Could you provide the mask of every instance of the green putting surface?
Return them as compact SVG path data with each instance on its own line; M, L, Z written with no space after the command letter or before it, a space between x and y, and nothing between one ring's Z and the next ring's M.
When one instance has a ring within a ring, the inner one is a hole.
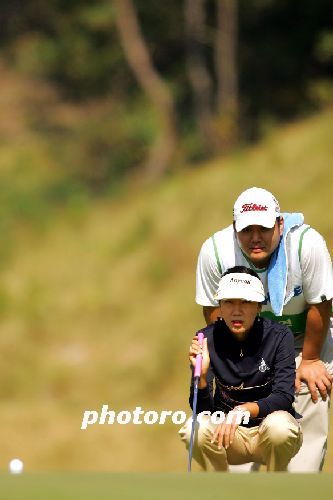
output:
M214 500L236 500L241 497L250 500L266 499L279 500L304 500L308 498L331 498L333 486L333 474L328 473L314 474L262 473L242 474L206 473L46 473L30 473L14 476L4 473L0 473L0 498L6 500L87 500L95 499L102 500L106 499L173 500L195 499Z

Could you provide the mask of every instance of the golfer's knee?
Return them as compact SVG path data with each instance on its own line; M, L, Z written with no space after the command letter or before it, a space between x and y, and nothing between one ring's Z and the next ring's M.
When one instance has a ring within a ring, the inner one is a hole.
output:
M200 416L199 417L198 438L198 445L201 449L204 446L206 441L210 441L211 437L211 422L210 415L202 415Z
M268 415L263 422L262 427L263 425L262 431L266 436L270 443L275 446L279 446L298 438L300 430L298 425L293 418L288 412L284 411L277 411Z
M200 448L202 447L209 434L210 416L204 415L200 416L199 417L196 423L195 432L195 440ZM183 426L178 432L182 441L188 446L189 445L192 428L192 417L185 422Z
M178 432L179 435L181 440L187 444L188 444L190 437L189 439L188 428L188 419L183 426L182 426Z

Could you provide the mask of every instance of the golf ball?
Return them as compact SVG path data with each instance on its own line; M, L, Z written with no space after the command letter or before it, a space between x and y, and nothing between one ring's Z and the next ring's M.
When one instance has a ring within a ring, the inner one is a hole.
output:
M22 461L20 459L16 458L15 458L11 460L9 464L9 469L12 474L18 474L22 473L23 469L24 466Z

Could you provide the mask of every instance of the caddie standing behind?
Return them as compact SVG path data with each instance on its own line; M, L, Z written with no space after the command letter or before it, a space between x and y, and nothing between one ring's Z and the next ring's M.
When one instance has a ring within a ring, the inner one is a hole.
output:
M322 469L327 445L330 392L333 378L333 330L331 317L333 290L333 276L331 259L323 238L316 230L305 224L303 214L299 213L280 213L279 203L271 193L264 189L253 187L241 193L234 205L233 224L215 234L205 241L199 254L196 277L196 302L203 307L203 311L207 324L213 323L219 315L219 303L214 299L222 274L228 269L236 265L249 266L258 273L263 283L266 295L261 315L288 325L294 333L296 364L296 394L295 405L296 411L302 415L303 444L299 452L290 462L288 470L292 472L316 472Z

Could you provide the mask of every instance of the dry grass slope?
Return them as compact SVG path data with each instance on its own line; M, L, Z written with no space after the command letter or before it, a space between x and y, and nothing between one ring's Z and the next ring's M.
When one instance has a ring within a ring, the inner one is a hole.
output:
M1 386L0 467L4 468L12 456L21 456L28 470L58 469L67 470L157 471L180 471L186 468L186 455L179 443L175 425L157 426L92 426L85 431L80 430L83 409L100 409L103 403L114 409L183 409L187 411L188 379L187 349L192 333L202 325L201 311L194 303L194 276L197 254L203 239L230 222L233 200L242 189L254 185L268 188L276 194L284 211L303 211L307 222L320 230L333 250L333 223L329 213L332 205L333 111L329 110L306 121L277 130L256 147L243 150L229 157L209 163L194 171L186 171L167 180L163 184L140 193L133 192L117 202L97 202L79 216L63 211L40 233L22 228L17 232L17 243L1 273L0 308L1 328L0 349L2 361L0 368ZM326 470L333 471L333 436L331 437Z

